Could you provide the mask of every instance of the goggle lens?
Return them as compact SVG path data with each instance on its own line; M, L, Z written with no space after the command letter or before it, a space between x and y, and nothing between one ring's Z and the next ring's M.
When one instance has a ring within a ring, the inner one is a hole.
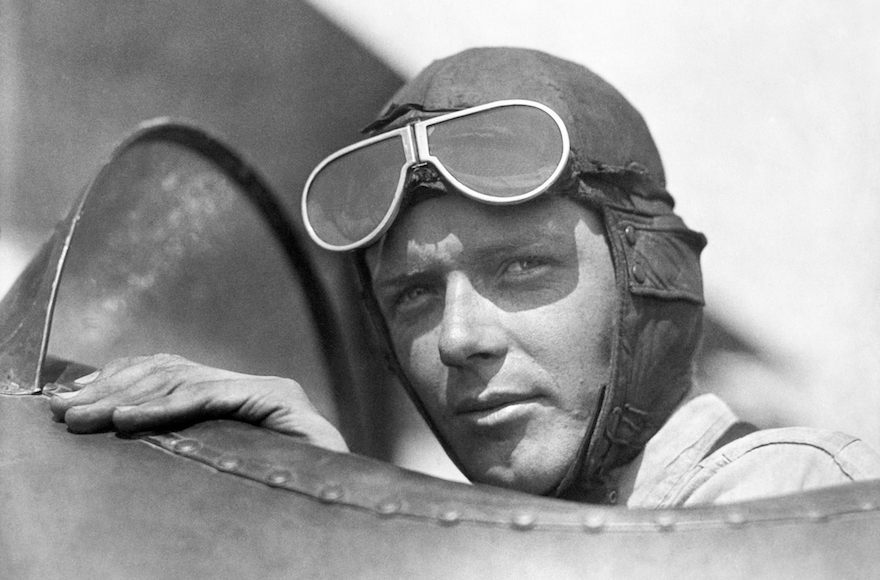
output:
M393 204L396 193L405 175L407 160L401 134L352 151L330 160L321 171L316 172L311 182L304 209L316 236L329 245L340 247L351 245L370 236L383 221Z
M563 138L557 123L543 111L529 106L515 105L482 111L465 117L454 118L427 128L429 151L459 184L483 195L496 198L508 198L524 195L546 183L558 166L563 148Z
M426 162L433 165L450 184L467 196L489 203L503 204L524 201L547 190L561 172L568 158L569 148L568 136L560 117L543 105L528 101L499 101L421 121L348 147L329 157L314 170L305 187L302 204L304 222L309 233L318 244L328 249L340 251L363 246L385 232L399 207L407 171L413 164Z

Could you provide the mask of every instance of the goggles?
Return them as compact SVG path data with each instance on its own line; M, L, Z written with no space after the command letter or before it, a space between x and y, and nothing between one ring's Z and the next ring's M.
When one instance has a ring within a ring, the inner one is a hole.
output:
M344 251L368 245L386 232L399 210L406 186L407 174L412 167L432 165L445 181L467 197L490 204L512 204L525 201L547 191L555 182L567 164L570 148L568 133L560 117L544 104L525 100L502 100L426 119L373 137L346 147L328 157L315 168L305 186L302 199L302 213L306 229L315 243L329 250Z

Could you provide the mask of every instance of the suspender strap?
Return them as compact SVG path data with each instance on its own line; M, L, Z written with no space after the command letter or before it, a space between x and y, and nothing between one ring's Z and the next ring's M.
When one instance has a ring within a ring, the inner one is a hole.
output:
M703 457L703 459L709 456L722 447L736 440L759 430L756 426L748 422L738 421L732 425L718 438L710 449Z

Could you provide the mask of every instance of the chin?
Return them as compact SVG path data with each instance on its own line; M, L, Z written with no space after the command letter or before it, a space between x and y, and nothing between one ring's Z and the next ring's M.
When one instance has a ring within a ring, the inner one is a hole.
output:
M556 425L544 422L529 426L532 432L513 440L503 438L493 441L487 438L470 437L467 446L459 457L471 480L536 495L547 495L554 492L576 459L582 433L576 429L562 430ZM535 431L539 432L541 436L536 436Z
M472 480L534 495L548 495L555 490L567 470L559 467L543 466L539 464L542 462L530 462L530 465L510 465L492 466Z

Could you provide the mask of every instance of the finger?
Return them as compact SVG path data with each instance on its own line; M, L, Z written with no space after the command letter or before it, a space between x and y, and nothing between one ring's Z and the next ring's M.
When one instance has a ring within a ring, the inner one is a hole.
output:
M100 371L97 378L92 379L81 390L69 393L58 393L50 402L50 408L56 418L61 418L67 424L70 431L76 433L92 433L110 430L113 426L112 416L115 409L123 405L138 404L156 397L160 397L169 390L174 388L173 373L162 369L188 361L168 355L150 356L116 360Z
M66 410L63 415L63 420L67 425L69 431L75 433L93 433L106 431L111 429L113 425L112 420L112 415L116 406L100 402L93 404L77 406Z
M208 412L204 395L199 395L190 391L176 391L168 395L153 399L138 405L124 405L116 407L112 415L112 424L120 431L129 433L176 428L191 424L220 415L215 412Z
M70 431L76 433L91 433L105 431L113 428L113 412L120 406L136 406L152 400L159 399L174 388L175 382L171 381L167 373L158 372L141 376L138 370L132 376L136 377L131 384L123 384L128 376L123 369L108 380L112 386L98 385L88 390L84 389L75 393L59 393L49 403L54 415L66 422Z
M258 391L251 385L208 384L197 390L180 390L158 399L151 400L141 405L117 407L112 415L112 422L119 431L131 433L181 428L206 419L226 417L265 427L306 441L314 445L340 452L348 452L348 447L338 430L328 421L316 412L307 399L302 398L307 407L298 405L293 408L270 400L275 397L264 398L256 395Z
M52 391L48 387L43 390L43 394L50 394L50 409L53 415L53 420L58 421L63 421L63 417L67 409L71 406L72 400L82 388L95 380L100 375L100 368L86 375L80 377L76 379L71 383L51 385ZM58 391L59 388L64 390Z
M64 420L64 416L67 410L70 408L69 399L75 396L77 392L73 391L71 392L66 392L56 393L50 398L49 405L53 416L53 420L60 422Z
M73 383L78 386L83 386L88 384L95 380L101 373L100 368L84 376L82 376L74 380Z
M258 425L265 423L273 415L291 412L278 398L271 380L258 377L246 377L242 379L227 379L228 371L214 371L223 374L223 379L184 384L178 389L172 390L160 397L153 397L135 405L123 404L113 413L113 423L118 430L129 432L144 431L183 425L214 418L231 418ZM303 402L311 408L306 398Z
M122 404L126 403L139 403L151 396L160 395L162 391L172 390L176 385L174 369L184 368L184 363L189 363L181 358L168 355L156 355L149 357L135 357L115 360L97 372L80 379L80 383L85 383L79 390L67 393L57 393L50 402L50 408L55 418L63 417L67 410L77 406L93 404L106 399L108 403Z
M74 381L74 385L85 385L90 383L99 378L105 379L117 373L122 370L149 363L158 356L169 356L167 355L156 355L152 356L123 357L115 359L102 367L89 374L79 378Z

